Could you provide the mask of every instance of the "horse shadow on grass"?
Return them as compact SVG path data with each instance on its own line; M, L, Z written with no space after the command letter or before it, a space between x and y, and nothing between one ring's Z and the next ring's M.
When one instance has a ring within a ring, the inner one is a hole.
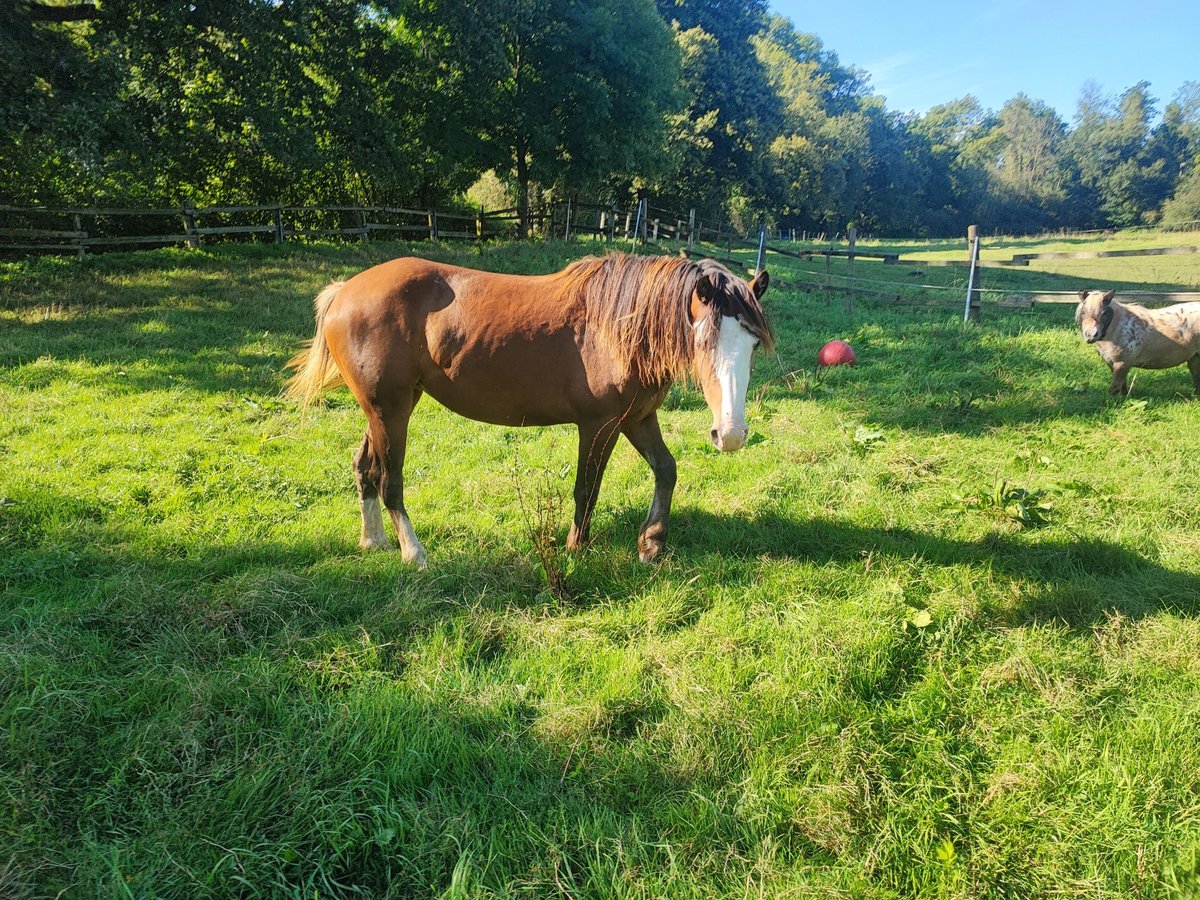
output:
M299 248L241 256L235 251L198 254L153 254L114 261L107 258L77 271L29 276L27 283L14 278L0 311L14 311L0 339L0 365L13 370L6 376L14 385L36 389L61 378L77 383L92 381L109 390L131 392L183 386L214 393L234 391L277 394L286 376L284 364L313 333L312 298L325 282L390 257L383 245L365 249ZM95 367L93 372L68 364L81 361Z
M1191 617L1200 613L1200 575L1173 570L1128 547L1094 537L1050 537L1043 533L992 533L974 542L903 528L869 527L829 518L796 520L768 512L749 517L726 516L683 506L673 513L670 546L688 571L706 564L715 556L741 558L746 565L724 567L727 577L753 582L758 558L790 559L818 564L860 563L869 556L909 561L923 566L984 568L1015 585L1016 603L983 609L985 616L998 627L1016 627L1036 622L1057 623L1083 632L1106 621L1114 612L1133 620L1167 611Z
M505 554L438 561L425 573L400 564L398 554L360 554L346 541L262 541L239 545L159 542L109 521L95 503L45 496L0 508L0 533L9 548L0 570L5 603L0 608L0 677L15 692L0 714L11 758L23 760L8 788L21 798L9 863L39 897L80 884L103 884L116 890L173 895L269 884L321 895L437 893L468 882L503 894L516 883L539 894L562 891L581 896L620 893L638 873L671 871L673 849L644 839L676 829L700 787L693 776L675 769L650 736L670 709L653 671L632 690L582 698L593 706L545 717L536 695L506 673L512 643L506 613L539 618L573 613L548 606L525 562ZM704 828L741 829L735 810L708 802ZM97 816L110 826L95 834Z

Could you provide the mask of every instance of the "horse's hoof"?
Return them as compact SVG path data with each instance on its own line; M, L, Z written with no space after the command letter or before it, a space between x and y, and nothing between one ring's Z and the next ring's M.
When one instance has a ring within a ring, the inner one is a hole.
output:
M664 548L663 543L651 543L639 546L639 561L644 564L652 564L658 557Z
M364 551L390 550L394 547L389 540L385 538L381 540L364 537L359 540L359 547Z
M427 556L422 548L415 553L411 554L406 553L402 555L404 562L420 570L425 570L428 566Z

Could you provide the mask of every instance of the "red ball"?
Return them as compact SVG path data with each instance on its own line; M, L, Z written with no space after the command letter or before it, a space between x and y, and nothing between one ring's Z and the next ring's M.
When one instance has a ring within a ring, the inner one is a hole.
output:
M827 367L841 365L854 365L856 360L855 353L849 344L840 340L836 340L826 343L820 350L818 356L818 362L820 366Z

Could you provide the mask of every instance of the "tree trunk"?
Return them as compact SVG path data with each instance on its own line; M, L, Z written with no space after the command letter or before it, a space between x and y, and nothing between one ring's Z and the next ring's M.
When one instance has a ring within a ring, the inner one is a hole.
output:
M520 239L528 239L531 235L530 207L529 200L529 173L524 148L519 147L516 152L515 163L518 195L519 235Z

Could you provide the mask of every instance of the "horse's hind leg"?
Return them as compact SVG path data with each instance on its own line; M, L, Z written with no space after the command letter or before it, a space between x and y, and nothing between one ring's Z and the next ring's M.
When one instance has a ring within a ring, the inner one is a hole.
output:
M414 389L392 403L381 413L374 424L384 432L381 436L383 471L381 482L383 498L396 530L403 559L420 567L427 565L426 553L416 535L405 508L403 470L406 447L408 425L413 408L421 395L421 390Z
M638 536L639 560L644 563L651 563L659 554L665 545L673 492L676 482L676 462L663 441L656 413L652 413L639 422L624 426L624 433L630 442L651 467L655 478L654 496L649 512Z
M1195 392L1200 397L1200 354L1197 354L1187 360L1187 365L1192 376Z
M390 549L392 545L385 531L380 502L379 490L382 473L379 456L373 452L369 428L359 449L354 456L354 473L358 491L362 524L361 530L360 545L363 549Z

